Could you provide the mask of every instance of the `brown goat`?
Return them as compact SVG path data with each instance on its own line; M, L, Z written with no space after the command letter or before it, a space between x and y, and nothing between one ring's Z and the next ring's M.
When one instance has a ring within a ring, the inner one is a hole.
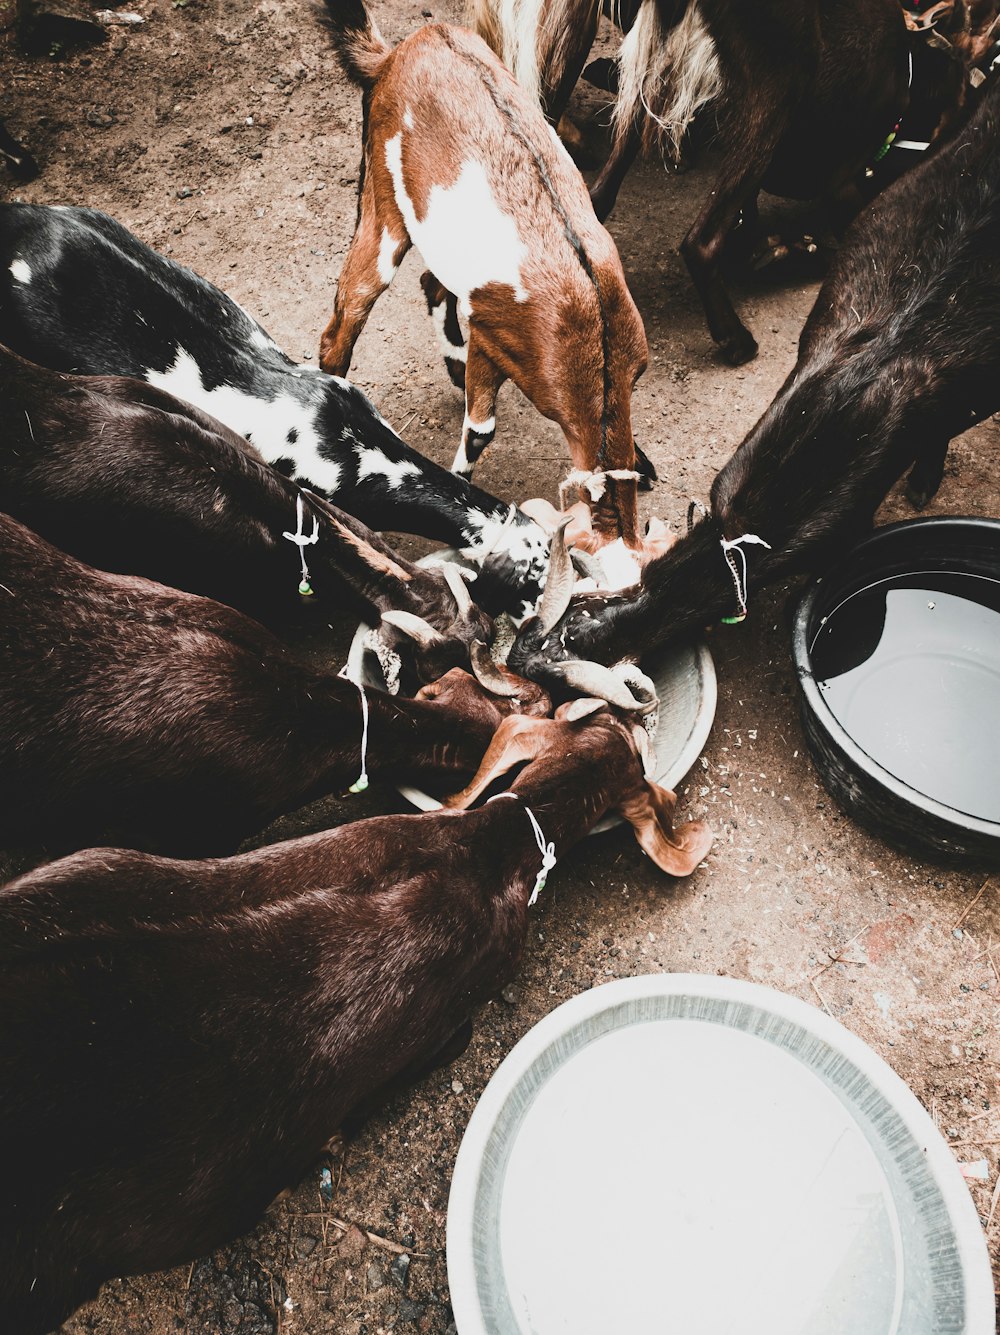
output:
M329 21L346 74L364 89L365 143L357 229L338 284L334 313L321 339L320 358L324 370L344 375L365 320L412 243L429 267L469 320L469 344L452 343L452 356L463 358L466 415L454 469L469 476L476 458L494 437L497 390L510 377L543 415L557 422L566 436L577 482L585 484L584 498L596 504L595 529L603 542L622 538L628 547L640 547L636 514L636 453L630 414L633 386L648 362L645 335L612 239L596 220L582 178L535 105L482 41L464 30L441 24L427 25L391 50L372 22L361 0L328 0Z
M375 818L224 860L179 862L128 851L94 849L34 871L0 890L0 1146L5 1204L0 1216L0 1327L20 1335L50 1331L110 1277L172 1266L203 1254L249 1228L280 1192L298 1182L344 1122L464 1048L472 1010L510 980L524 947L528 913L542 862L529 810L561 857L608 810L622 811L650 856L671 875L687 875L708 851L712 837L698 824L672 833L673 795L645 781L633 728L605 711L581 721L577 716L600 702L575 703L554 720L506 720L489 766L502 769L505 755L531 759L506 797L472 811Z
M225 602L267 624L280 627L302 611L300 552L286 538L302 533L313 604L323 613L360 616L374 624L384 617L379 634L389 647L405 644L419 682L433 681L452 666L468 666L469 645L476 639L489 640L493 622L473 602L456 569L410 564L360 521L269 468L244 439L204 413L157 388L132 378L74 376L35 366L0 345L0 487L5 511L72 555L105 570L142 576Z
M231 852L243 838L283 812L352 783L366 769L398 776L430 769L457 776L473 772L502 716L514 707L548 713L549 703L542 689L511 680L517 694L496 700L466 673L455 670L418 700L398 699L370 689L363 698L352 682L303 665L264 628L229 607L144 580L97 571L56 550L9 517L0 514L0 845L39 843L59 851L104 842L179 854ZM365 703L368 711L367 758L362 754Z

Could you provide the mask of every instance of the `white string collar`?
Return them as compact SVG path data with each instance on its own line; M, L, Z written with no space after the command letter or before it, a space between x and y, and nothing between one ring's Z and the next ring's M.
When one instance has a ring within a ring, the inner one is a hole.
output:
M358 779L350 785L348 791L352 794L358 794L365 791L369 785L369 778L366 768L369 722L369 710L367 698L364 688L360 682L352 682L360 692L362 715L362 731L360 752L361 770Z
M545 886L548 872L557 864L553 842L546 842L540 826L534 814L516 792L504 792L487 799L487 803L504 798L510 798L519 801L530 822L537 845L542 857L542 863L528 901L528 908L534 905Z
M306 536L303 526L305 510L302 494L296 496L296 513L297 527L295 533L283 531L283 537L297 545L299 549L301 568L301 577L298 590L301 595L308 596L313 594L308 566L305 557L305 547L317 543L319 536L319 523L317 515L312 512L313 528L311 535Z

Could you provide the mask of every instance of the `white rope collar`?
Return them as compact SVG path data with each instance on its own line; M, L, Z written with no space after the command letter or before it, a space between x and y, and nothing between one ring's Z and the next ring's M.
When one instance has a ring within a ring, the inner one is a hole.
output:
M487 803L504 798L510 798L519 801L530 822L537 845L542 857L542 863L528 901L528 908L534 905L545 886L548 872L557 864L553 842L546 842L540 826L534 814L516 792L504 792L487 799Z
M719 539L724 557L733 579L739 610L738 616L721 618L725 624L741 623L748 615L747 596L747 559L742 544L747 543L760 545L770 550L772 545L757 535L747 533L733 540ZM733 552L741 560L738 567Z
M747 593L747 559L742 544L746 543L760 545L771 551L773 546L755 534L748 533L732 540L720 538L720 544L724 558L733 580L739 611L735 616L721 618L722 624L740 624L748 615ZM708 518L708 511L700 501L692 500L688 508L688 533L694 528L694 513L697 509L703 518ZM735 558L739 557L739 566Z
M615 469L596 471L575 469L571 471L559 485L559 509L565 508L565 493L573 486L585 488L593 504L599 502L605 494L608 480L621 481L640 481L642 475L634 469Z
M308 596L313 594L308 566L305 557L305 547L317 543L319 536L319 522L316 514L312 513L313 526L312 535L306 536L303 526L305 509L302 495L299 493L296 498L296 511L297 527L295 533L285 531L282 536L298 546L301 565L301 577L298 590L301 595Z
M361 700L362 718L362 732L360 750L361 769L358 779L349 786L348 793L357 794L364 792L369 787L369 778L366 768L369 722L369 710L367 698L364 688L359 682L353 682L359 691Z

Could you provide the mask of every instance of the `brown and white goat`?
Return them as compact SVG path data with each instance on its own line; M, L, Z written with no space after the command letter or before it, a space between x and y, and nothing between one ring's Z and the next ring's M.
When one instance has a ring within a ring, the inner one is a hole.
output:
M274 471L243 438L198 409L150 385L129 378L73 376L38 367L0 346L0 493L5 511L66 551L105 570L142 576L222 601L272 626L285 624L311 601L325 615L348 613L381 624L379 635L393 650L402 645L419 681L433 681L452 666L468 666L469 647L475 639L489 640L492 622L474 603L455 567L421 567L408 562L363 523ZM301 557L289 538L302 541L312 599L300 596Z
M636 453L630 413L633 386L647 364L647 346L642 323L627 287L615 244L596 219L581 177L537 107L482 41L463 29L441 24L426 25L392 50L384 41L360 0L328 0L329 21L346 75L364 89L365 143L357 229L339 280L334 313L321 339L320 360L325 370L343 375L368 314L412 244L417 247L437 282L456 298L469 323L469 342L450 351L464 359L465 421L454 468L467 475L494 435L496 395L504 379L511 379L542 414L558 423L567 439L576 481L586 484L585 498L595 503L595 529L603 542L620 539L638 549Z
M414 700L390 697L305 665L259 624L219 603L137 578L99 572L58 551L12 519L0 513L0 846L38 844L59 851L104 842L179 854L231 852L243 838L278 815L325 793L344 788L363 773L437 772L457 776L473 772L502 716L513 707L548 713L549 703L541 688L507 678L508 699L495 698L458 669Z
M529 902L551 860L539 851L532 815L560 857L608 810L621 811L649 856L672 876L690 874L711 846L709 831L694 822L673 833L674 796L645 780L634 728L605 711L580 719L599 702L576 702L554 720L505 720L488 759L489 774L530 758L506 796L474 811L379 817L224 860L178 861L113 849L90 850L39 869L0 889L0 1152L5 1207L0 1213L0 1327L20 1335L43 1335L64 1320L108 1278L172 1266L204 1254L251 1227L277 1195L298 1182L337 1132L390 1092L458 1054L469 1040L471 1011L511 979L525 945Z

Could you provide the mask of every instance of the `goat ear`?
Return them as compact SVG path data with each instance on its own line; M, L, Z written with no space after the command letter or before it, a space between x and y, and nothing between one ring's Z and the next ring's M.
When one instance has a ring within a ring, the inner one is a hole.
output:
M516 765L533 759L545 745L551 734L551 730L559 726L554 720L533 718L522 715L510 715L503 720L495 733L477 772L466 788L446 798L443 805L458 809L466 809L497 779L507 773Z
M709 852L713 842L713 835L707 826L699 821L691 821L676 832L673 826L673 816L676 805L676 794L647 781L637 793L619 806L619 812L632 826L636 838L643 850L662 870L676 877L688 876Z

